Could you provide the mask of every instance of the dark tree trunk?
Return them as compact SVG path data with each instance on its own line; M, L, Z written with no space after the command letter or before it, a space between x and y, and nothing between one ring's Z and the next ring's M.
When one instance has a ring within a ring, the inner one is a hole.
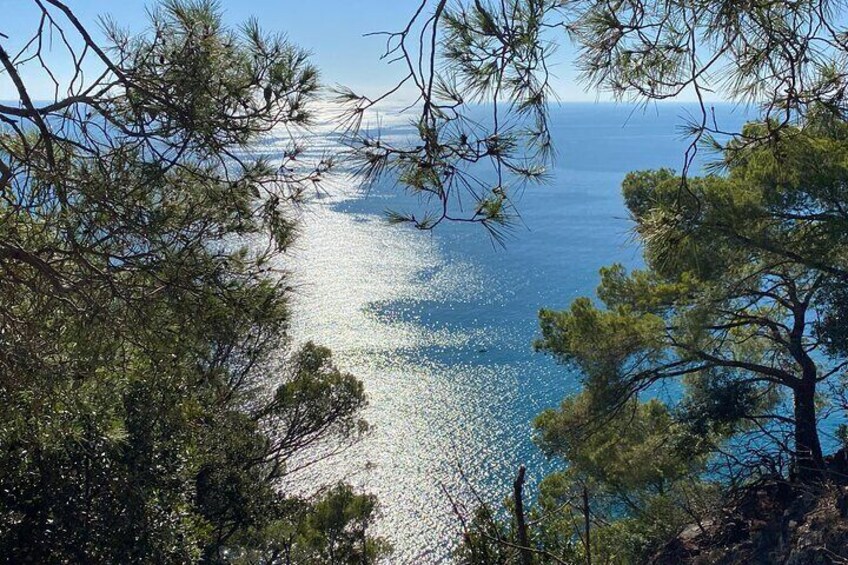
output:
M521 465L514 483L514 501L518 540L520 559L522 565L530 565L532 562L532 554L529 545L528 533L524 511L523 502L523 488L526 470L524 465Z
M589 499L588 488L584 485L582 494L584 522L585 538L585 543L586 561L587 565L592 565L591 542L591 532Z
M815 399L815 383L807 381L794 390L795 450L795 470L797 478L800 482L811 482L821 478L824 471L824 463L821 445L819 439L816 422Z

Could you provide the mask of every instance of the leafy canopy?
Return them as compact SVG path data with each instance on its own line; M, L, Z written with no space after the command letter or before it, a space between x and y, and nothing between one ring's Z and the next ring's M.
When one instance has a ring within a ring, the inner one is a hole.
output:
M248 562L357 563L374 561L389 548L366 533L377 514L376 500L342 485L314 494L297 480L296 469L348 445L368 429L358 415L366 400L361 382L335 368L329 350L310 344L287 354L288 292L279 254L296 235L291 206L318 180L326 162L311 171L287 167L303 150L292 143L278 164L248 151L271 129L308 125L308 104L316 95L317 74L302 50L249 22L239 30L227 29L214 2L169 0L151 10L148 31L132 36L108 21L106 45L97 44L64 2L51 0L31 4L43 22L23 51L14 55L0 45L0 65L20 93L18 106L0 105L0 440L0 553L15 562L164 563L240 561ZM29 94L25 71L46 63L40 52L49 31L69 39L60 46L80 69L84 61L101 72L72 77L67 95L36 105Z

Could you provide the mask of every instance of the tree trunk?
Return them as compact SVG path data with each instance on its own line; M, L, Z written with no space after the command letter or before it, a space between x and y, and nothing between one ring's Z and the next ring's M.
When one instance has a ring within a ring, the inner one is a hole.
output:
M521 565L531 565L532 561L532 554L529 545L529 541L527 528L523 505L523 488L526 470L524 465L521 465L514 483L514 501L517 533Z
M582 494L583 506L585 537L585 543L586 561L587 565L592 565L591 542L591 533L590 531L591 525L588 488L584 485Z
M795 449L795 458L796 476L800 482L811 482L821 478L824 470L824 460L817 430L815 403L815 383L805 382L794 390Z

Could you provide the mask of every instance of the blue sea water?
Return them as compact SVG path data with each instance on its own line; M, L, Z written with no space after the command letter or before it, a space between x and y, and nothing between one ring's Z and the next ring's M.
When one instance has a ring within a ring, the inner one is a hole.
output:
M300 242L287 268L293 272L297 286L292 333L299 342L310 339L332 348L339 366L364 380L370 401L365 417L374 428L363 441L339 455L307 469L309 485L344 480L380 497L381 515L377 530L396 547L392 563L448 563L459 528L452 501L469 510L478 498L494 503L506 498L519 465L526 464L531 486L560 463L546 460L531 441L533 416L578 389L578 379L551 359L532 350L532 341L538 336L537 313L541 307L564 308L576 297L593 294L600 267L616 262L635 268L642 264L620 192L620 183L628 171L664 167L680 170L689 141L680 129L697 107L666 103L641 109L614 104L563 104L552 111L552 127L558 155L550 184L528 188L516 202L522 219L502 249L478 226L444 224L432 233L387 224L383 212L412 203L390 182L365 192L343 182L306 208ZM721 129L732 130L745 122L745 110L721 104L714 109ZM403 126L387 126L383 136L404 136ZM700 156L698 166L716 156Z

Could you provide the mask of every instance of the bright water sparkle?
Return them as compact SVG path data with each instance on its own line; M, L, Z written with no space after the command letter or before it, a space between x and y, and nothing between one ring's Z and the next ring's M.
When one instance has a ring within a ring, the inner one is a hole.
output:
M306 207L301 239L286 268L293 270L296 287L293 334L297 341L311 340L331 348L340 367L364 380L370 403L364 416L375 429L363 442L331 460L308 469L298 479L315 485L343 480L379 496L382 510L378 531L395 545L392 563L436 563L449 561L459 526L447 495L473 506L473 492L494 503L507 496L518 465L526 464L532 485L558 464L547 460L531 442L531 419L577 389L576 377L530 347L538 332L536 314L541 307L565 308L575 297L593 294L600 267L616 262L638 268L640 259L620 193L621 179L631 170L665 167L680 169L687 143L678 130L694 107L667 104L633 112L629 106L567 104L553 111L552 124L559 155L550 185L528 188L517 203L524 223L515 230L505 249L497 248L480 227L445 225L432 234L386 224L383 213L386 208L400 208L413 203L392 186L376 187L367 196L352 186L342 186ZM715 109L725 130L741 125L745 112L723 105ZM388 128L385 135L404 135L401 128Z

